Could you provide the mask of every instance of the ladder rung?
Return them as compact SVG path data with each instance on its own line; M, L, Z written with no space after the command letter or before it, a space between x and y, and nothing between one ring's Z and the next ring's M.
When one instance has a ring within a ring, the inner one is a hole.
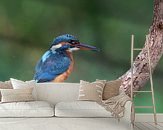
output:
M135 106L135 108L155 108L152 106Z
M140 93L138 92L142 93L140 92L144 93L148 93L153 91L132 91L135 92Z
M135 48L132 50L142 50L142 48Z

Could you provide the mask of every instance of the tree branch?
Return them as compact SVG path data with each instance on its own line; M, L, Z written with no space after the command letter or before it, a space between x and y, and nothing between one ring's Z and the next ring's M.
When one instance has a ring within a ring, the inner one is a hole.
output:
M145 45L143 49L136 58L133 65L133 90L140 90L145 84L149 79L149 68L148 59L147 54L148 56L147 49L147 45L149 45L150 54L151 66L152 72L153 72L161 57L163 53L163 28L162 30L163 22L163 0L154 0L154 11L153 22L149 30L148 38L146 42L145 40ZM122 79L122 83L121 88L123 88L125 90L126 94L130 95L131 79L131 69L119 78Z

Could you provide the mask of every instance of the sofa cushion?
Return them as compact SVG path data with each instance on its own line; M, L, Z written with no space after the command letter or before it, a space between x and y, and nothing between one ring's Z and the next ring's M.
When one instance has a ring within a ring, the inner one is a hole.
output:
M24 89L0 89L2 97L1 101L2 103L11 102L18 102L29 101L33 101L34 99L32 95L33 88L28 88Z
M90 83L86 81L81 80L80 83L79 95L78 100L82 100L93 101L101 101L102 99L103 88L104 88L106 81L104 80L100 80Z
M5 81L5 82L0 81L0 89L12 89L13 88L10 80L9 81ZM1 92L0 94L0 102L1 100Z
M110 112L105 110L105 108L104 108L97 103L92 101L74 101L72 102L61 102L56 104L55 109L55 116L60 117L112 117Z
M0 117L49 117L54 116L54 110L52 106L47 102L43 101L35 101L31 102L20 102L8 103L4 103L0 104Z
M11 78L10 79L11 83L13 87L13 89L25 89L30 87L34 89L33 90L32 94L35 100L37 100L36 84L34 80L27 81L23 81Z
M122 81L118 79L119 80L107 81L103 91L103 99L106 100L110 98L118 95L119 93L119 89Z
M13 89L20 89L26 87L35 87L35 81L34 80L26 81L17 80L17 79L10 78L11 83L13 87Z

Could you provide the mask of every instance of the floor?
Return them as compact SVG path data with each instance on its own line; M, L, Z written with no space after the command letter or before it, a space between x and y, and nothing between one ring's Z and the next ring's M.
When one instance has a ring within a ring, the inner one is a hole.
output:
M163 130L163 122L159 123L156 125L152 122L136 122L135 125L134 130Z
M58 130L163 130L163 122L158 123L158 125L153 124L155 123L149 122L136 122L135 125L134 129L133 129L130 127L130 123L121 120L119 123L117 120L116 120L108 118L70 118L72 119L66 118L0 118L0 130L55 130L53 129Z

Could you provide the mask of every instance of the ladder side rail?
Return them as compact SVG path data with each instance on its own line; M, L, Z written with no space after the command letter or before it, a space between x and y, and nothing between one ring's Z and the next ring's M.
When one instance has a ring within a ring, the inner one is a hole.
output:
M131 91L130 89L131 93L130 91L131 94L130 94L132 102L131 113L131 122L134 127L135 121L135 112L134 108L135 110L134 106L133 93L133 65L134 51L134 35L131 35L131 89L130 87Z
M154 92L153 85L153 80L151 67L151 63L150 50L149 46L148 42L149 44L148 39L148 35L146 35L147 49L148 55L147 53L148 57L148 61L149 65L148 63L149 69L150 83L151 85L152 97L153 108L154 116L154 121L156 125L157 123L156 111L155 104Z

